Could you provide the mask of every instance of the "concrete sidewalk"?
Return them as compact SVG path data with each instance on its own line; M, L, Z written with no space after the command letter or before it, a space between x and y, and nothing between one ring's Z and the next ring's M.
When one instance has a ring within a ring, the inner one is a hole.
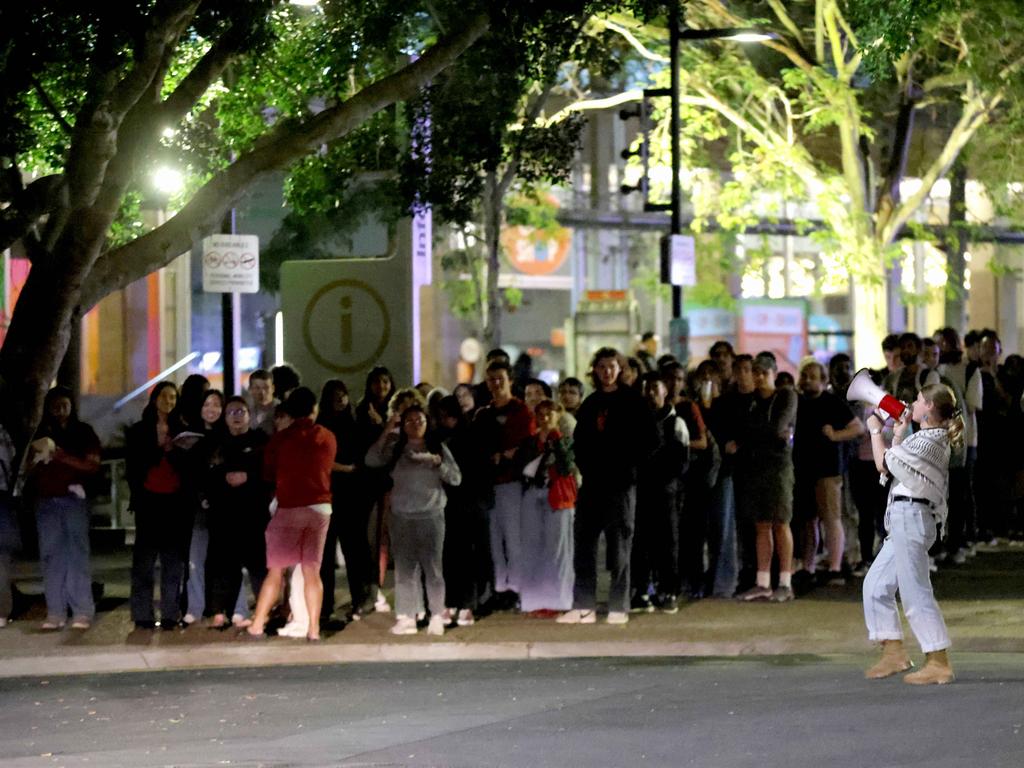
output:
M0 677L122 672L154 670L382 661L436 661L621 656L698 656L871 654L861 615L860 580L845 587L820 588L788 604L742 604L734 601L704 600L684 604L676 615L633 614L628 625L567 626L508 613L492 614L470 627L449 630L444 637L395 637L388 633L394 614L375 614L345 627L317 644L282 638L253 641L235 630L220 632L196 626L173 632L135 632L128 613L125 557L119 555L97 558L97 575L107 587L94 627L88 631L44 632L38 628L45 612L38 597L25 615L0 632ZM1024 548L1006 545L980 553L963 566L941 570L933 579L957 651L1024 653ZM37 586L26 571L21 586L24 591Z

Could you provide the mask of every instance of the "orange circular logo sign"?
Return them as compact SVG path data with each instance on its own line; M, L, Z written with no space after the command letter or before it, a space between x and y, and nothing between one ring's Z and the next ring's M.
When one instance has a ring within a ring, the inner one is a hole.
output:
M501 241L509 261L517 271L530 275L547 275L556 271L564 262L570 250L572 238L572 229L560 228L554 235L540 232L534 228L523 226L504 227L501 236Z

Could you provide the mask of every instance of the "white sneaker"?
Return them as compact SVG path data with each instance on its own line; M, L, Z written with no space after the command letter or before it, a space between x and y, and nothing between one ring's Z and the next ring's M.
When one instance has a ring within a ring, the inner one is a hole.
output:
M378 592L374 606L374 610L377 612L382 612L386 613L391 611L391 607L386 598L383 592Z
M429 622L426 632L428 635L437 636L443 636L445 628L445 623L444 618L440 615L432 615Z
M617 624L619 625L628 623L629 619L628 613L622 612L616 612L609 612L606 618L606 623L611 624Z
M556 623L569 624L592 624L596 623L596 612L592 610L573 609L564 613L556 619Z
M292 621L280 628L277 632L278 636L296 638L303 638L307 636L308 632L308 625L302 625L296 622Z
M8 623L8 619L5 617L0 617L0 628L6 627Z
M396 622L389 630L391 634L398 635L415 635L417 632L416 620L412 617L399 615Z
M417 622L421 622L426 620L426 611L421 611L416 613L415 617Z
M458 611L457 625L462 627L471 626L475 623L474 615L470 609L462 609Z
M186 613L183 618L183 622L187 625L190 625L196 622L196 618L192 613Z

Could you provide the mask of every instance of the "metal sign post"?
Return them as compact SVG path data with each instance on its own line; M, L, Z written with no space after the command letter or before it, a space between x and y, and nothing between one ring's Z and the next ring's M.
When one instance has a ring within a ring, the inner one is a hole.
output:
M240 343L240 293L255 293L259 291L259 246L258 237L254 235L221 234L208 236L203 242L203 288L205 292L222 293L222 332L223 386L225 395L230 396L240 389L235 363L236 353Z

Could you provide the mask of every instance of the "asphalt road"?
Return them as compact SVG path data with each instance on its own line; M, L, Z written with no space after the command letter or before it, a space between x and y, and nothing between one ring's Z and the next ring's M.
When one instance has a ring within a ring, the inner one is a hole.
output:
M202 671L0 680L0 766L276 766L700 766L704 768L903 766L994 768L1024 767L1024 657L1013 654L955 656L960 679L950 687L912 688L898 680L866 682L860 672L866 658L789 657L725 659L614 659L426 664L385 664Z

